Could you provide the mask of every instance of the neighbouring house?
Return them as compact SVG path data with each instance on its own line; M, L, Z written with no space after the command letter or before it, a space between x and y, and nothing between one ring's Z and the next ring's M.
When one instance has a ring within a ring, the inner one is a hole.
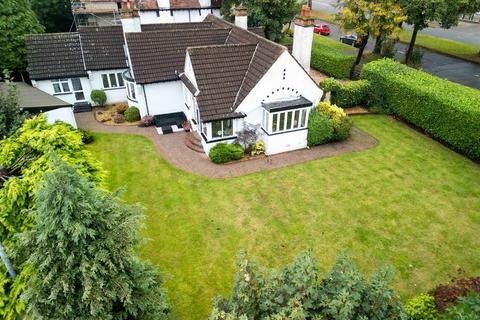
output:
M138 107L142 116L154 115L159 133L168 133L179 129L182 120L186 119L191 122L193 130L200 135L203 149L206 153L218 142L233 142L246 123L258 128L265 143L267 155L307 147L307 124L311 108L319 102L323 92L309 75L310 55L313 37L313 23L307 6L296 19L292 54L283 46L270 41L263 37L263 29L247 29L247 10L242 6L235 8L235 25L211 14L207 15L202 22L166 24L142 24L133 2L128 2L121 20L123 26L80 28L77 33L27 36L27 49L30 75L38 88L66 100L77 101L74 83L81 83L85 99L92 89L102 88L106 83L94 81L108 74L107 79L116 79L114 91L122 89L129 104ZM115 29L115 41L102 36L107 28L112 34ZM61 39L56 48L52 48L53 39ZM68 90L63 92L63 82Z
M56 97L46 93L23 82L12 82L15 86L18 99L19 108L23 110L27 111L31 114L45 114L48 123L52 124L58 121L62 121L71 125L75 128L77 128L77 124L73 112L73 105L62 100ZM0 91L6 92L8 89L8 84L4 82L0 82Z
M140 19L142 24L157 23L199 22L201 22L209 13L220 17L221 0L136 0L136 5ZM106 26L120 24L120 15L122 8L122 0L78 0L72 2L72 10L77 26Z

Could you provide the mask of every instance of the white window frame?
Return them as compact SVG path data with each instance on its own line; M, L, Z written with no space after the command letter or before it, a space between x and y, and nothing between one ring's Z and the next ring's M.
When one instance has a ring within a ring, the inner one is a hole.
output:
M125 82L127 90L127 96L130 100L137 101L137 93L136 86L134 82Z
M70 82L68 78L63 78L61 79L57 79L51 80L53 89L54 90L54 94L63 94L72 93L72 87ZM57 85L59 89L58 91L56 90L55 89L55 85ZM64 86L65 84L68 88L68 90L65 90Z
M229 137L233 137L235 136L234 123L234 119L221 119L223 120L218 120L210 122L211 134L212 140L228 138ZM221 131L220 129L221 134L218 136L214 136L214 125L212 125L216 122L220 122L221 124ZM227 135L225 133L225 128L224 130L225 122L227 121L231 121L231 134Z
M86 101L85 93L83 87L82 83L80 78L72 78L70 79L72 87L72 91L71 91L74 95L76 101ZM73 81L74 79L78 79L80 85L80 89L75 89L74 84L73 86ZM77 94L81 94L80 93L83 95L83 99L77 99Z
M122 76L122 72L117 72L113 73L107 73L101 74L101 78L103 89L113 89L124 88L126 83ZM115 82L115 84L113 84L112 77ZM121 86L120 83L124 83ZM105 85L107 82L107 86Z
M275 134L299 130L304 129L308 127L308 119L311 106L307 107L286 110L282 111L278 111L270 112L264 109L263 112L262 127L267 133L271 134ZM296 114L298 114L298 119L296 119Z

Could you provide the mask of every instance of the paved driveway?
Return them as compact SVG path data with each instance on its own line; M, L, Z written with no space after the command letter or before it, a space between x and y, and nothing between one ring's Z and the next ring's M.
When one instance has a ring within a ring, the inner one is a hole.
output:
M422 69L427 72L448 80L478 89L480 89L480 64L469 62L459 59L434 52L423 48L424 56L422 64ZM407 45L399 42L396 46L397 52L396 59L402 62L405 58L405 53L407 49ZM338 40L343 33L337 25L331 25L332 32L331 33L330 38ZM374 46L374 42L371 38L365 49L372 51Z

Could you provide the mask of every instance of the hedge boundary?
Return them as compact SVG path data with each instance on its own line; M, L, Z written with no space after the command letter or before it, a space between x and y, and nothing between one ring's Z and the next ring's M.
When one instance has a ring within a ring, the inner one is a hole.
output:
M444 80L426 73L401 64L390 59L382 59L367 64L363 67L361 78L371 81L371 97L369 105L379 107L400 117L406 121L420 128L435 138L451 146L456 150L475 160L480 160L480 91Z
M336 78L346 79L350 77L350 72L355 62L355 56L345 54L339 51L323 45L317 43L313 45L311 56L311 67Z

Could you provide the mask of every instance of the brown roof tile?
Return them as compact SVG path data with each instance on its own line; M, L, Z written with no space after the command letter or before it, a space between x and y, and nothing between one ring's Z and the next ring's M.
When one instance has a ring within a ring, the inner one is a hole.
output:
M204 29L213 28L213 23L211 22L192 22L190 23L186 22L184 23L167 23L149 24L145 24L141 25L142 32L145 31L159 31L179 29Z
M56 33L54 34L46 34L26 35L26 42L28 66L27 69L31 79L39 80L42 79L50 79L62 77L82 76L86 76L80 46L80 39L78 33Z
M180 30L157 31L136 33L127 33L126 35L135 81L139 84L167 81L178 80L177 73L181 73L184 67L186 47L220 44L224 44L230 30L228 29L182 29Z
M202 121L210 121L225 118L243 116L235 112L233 107L237 94L248 69L257 46L256 44L233 44L227 45L187 48L189 53L198 87L200 92L197 96L197 101Z
M106 26L102 27L80 27L79 30L85 61L87 70L99 70L114 69L127 68L126 57L123 47L124 43L124 38L122 28L121 26Z
M139 10L158 9L159 7L157 1L158 0L137 0L136 3L137 7Z
M185 73L181 73L179 76L180 79L189 91L194 95L196 94L198 90L194 84L193 84Z
M201 8L201 6L199 0L170 0L170 8L176 9L183 8Z

